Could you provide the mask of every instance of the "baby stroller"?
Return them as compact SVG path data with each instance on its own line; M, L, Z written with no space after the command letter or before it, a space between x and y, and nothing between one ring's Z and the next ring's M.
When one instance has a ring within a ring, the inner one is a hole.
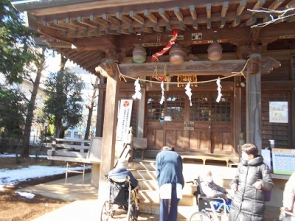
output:
M132 189L130 180L128 176L127 175L126 179L114 180L110 178L109 178L108 175L104 176L108 179L109 187L109 199L104 202L101 211L101 221L106 221L111 217L113 218L115 214L115 209L114 205L117 205L118 207L127 211L127 220L130 221L137 221L137 220L139 213L138 187Z

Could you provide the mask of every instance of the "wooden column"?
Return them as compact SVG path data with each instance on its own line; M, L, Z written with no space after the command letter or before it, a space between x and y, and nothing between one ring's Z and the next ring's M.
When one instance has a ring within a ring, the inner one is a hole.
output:
M103 124L104 114L104 110L105 92L105 80L103 76L101 74L100 76L99 92L98 96L97 113L96 133L96 137L102 137Z
M140 100L138 100L138 115L137 132L136 137L143 138L145 134L144 127L145 115L145 111L146 93L146 88L141 88L142 96Z
M241 112L242 114L241 104L242 100L241 99L242 95L241 84L241 77L239 76L235 76L234 79L235 86L234 87L234 118L233 124L234 124L233 128L234 142L234 152L235 156L239 155L238 144L239 146L240 133L242 132L241 119L242 119Z
M246 142L252 143L256 145L260 151L262 147L261 130L261 54L252 54L249 63L247 67L246 90Z
M118 101L117 101L119 89L118 76L119 76L118 71L116 64L107 64L112 66L111 68L113 73L112 76L108 75L107 78L105 106L105 111L103 129L101 157L100 174L98 195L99 201L102 202L109 197L109 192L107 187L107 183L105 178L105 174L106 174L113 168L114 164L115 151L116 135L117 114L118 110ZM107 73L109 73L109 69Z

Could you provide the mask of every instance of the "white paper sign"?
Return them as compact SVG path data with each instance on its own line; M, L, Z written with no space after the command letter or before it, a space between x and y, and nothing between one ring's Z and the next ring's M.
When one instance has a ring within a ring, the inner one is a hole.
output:
M274 123L288 123L288 102L269 102L269 122Z
M119 140L127 141L128 137L129 130L130 126L132 109L133 100L131 99L121 99L119 110L118 118L117 131L116 135L116 139Z

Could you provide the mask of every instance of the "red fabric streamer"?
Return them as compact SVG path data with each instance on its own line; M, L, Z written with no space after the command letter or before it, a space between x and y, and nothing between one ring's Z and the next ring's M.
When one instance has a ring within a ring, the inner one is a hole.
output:
M173 30L173 34L172 38L171 38L166 46L159 52L153 54L151 60L151 62L155 62L158 61L158 57L162 55L167 52L176 41L178 36L178 30Z

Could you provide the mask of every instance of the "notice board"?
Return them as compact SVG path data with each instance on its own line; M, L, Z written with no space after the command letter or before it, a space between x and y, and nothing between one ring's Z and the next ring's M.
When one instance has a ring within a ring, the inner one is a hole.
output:
M272 154L273 168L273 172L274 174L291 175L295 170L295 149L288 149L276 148L272 148Z

